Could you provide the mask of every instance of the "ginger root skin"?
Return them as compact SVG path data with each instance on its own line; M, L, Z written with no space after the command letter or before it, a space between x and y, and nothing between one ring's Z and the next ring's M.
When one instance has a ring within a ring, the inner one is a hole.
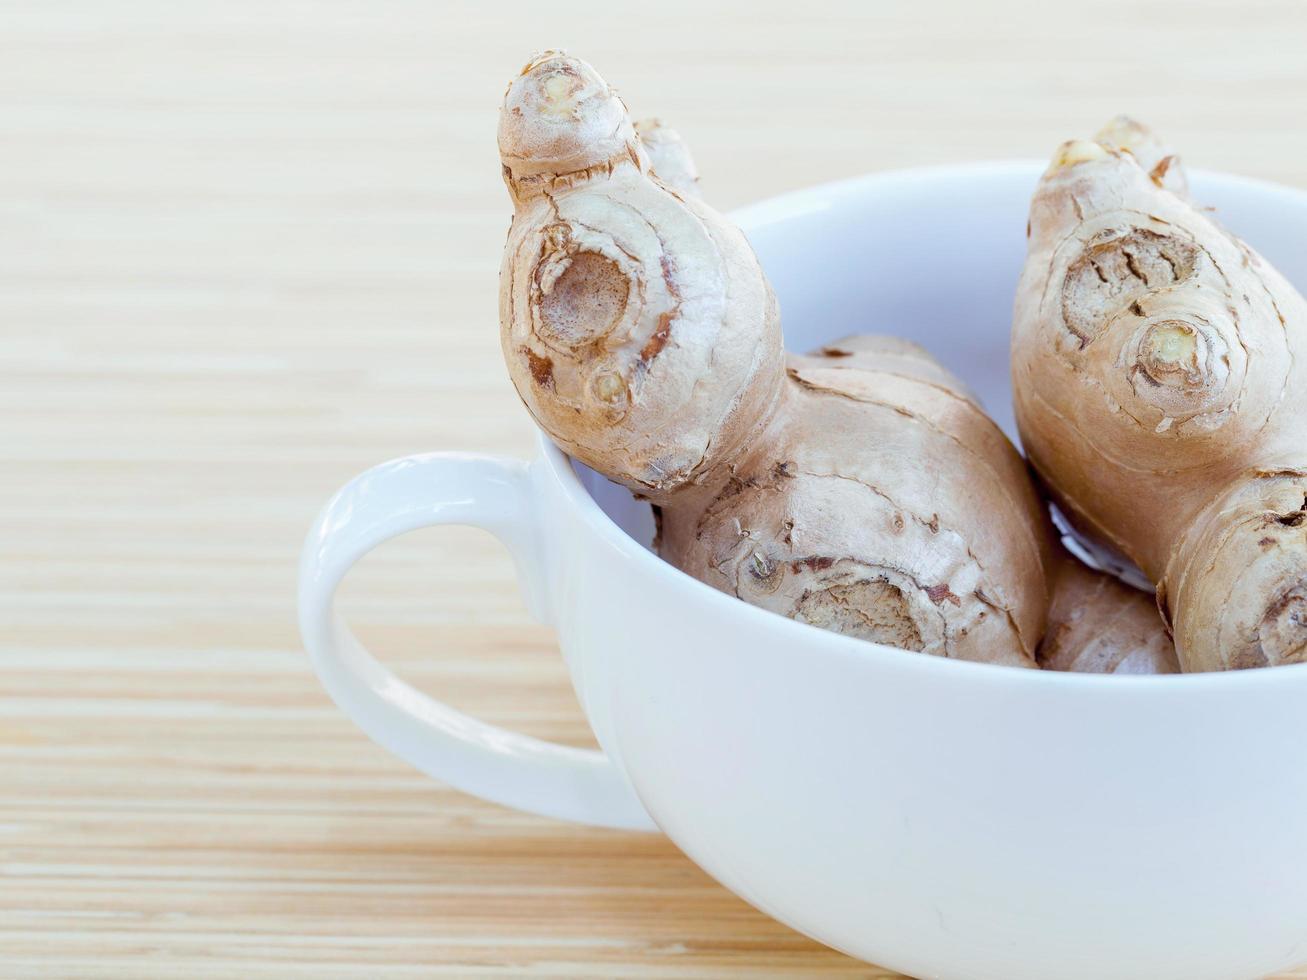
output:
M1015 303L1012 350L1014 400L1021 436L1033 466L1075 529L1130 560L1157 586L1159 606L1173 631L1180 660L1186 671L1220 670L1307 661L1307 504L1307 303L1267 262L1188 200L1179 163L1142 125L1112 123L1091 145L1069 144L1060 149L1031 201L1029 251Z
M501 273L501 340L510 375L536 422L570 455L652 501L659 515L658 552L675 566L723 592L789 617L851 636L938 656L1032 667L1044 632L1056 546L1022 458L957 379L913 343L880 337L849 338L808 356L784 357L779 315L770 286L741 232L700 199L689 150L661 124L632 127L624 107L591 67L557 51L534 58L509 88L501 115L500 148L515 213Z

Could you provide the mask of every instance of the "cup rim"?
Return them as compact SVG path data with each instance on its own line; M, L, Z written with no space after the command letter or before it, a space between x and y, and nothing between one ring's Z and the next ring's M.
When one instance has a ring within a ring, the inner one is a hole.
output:
M1159 675L1113 675L1034 669L932 656L843 635L792 619L729 596L677 568L635 540L611 518L585 488L568 455L558 448L544 431L536 427L540 460L587 529L643 573L662 579L664 586L683 595L686 601L715 605L716 616L739 617L757 627L791 633L797 654L809 659L817 653L869 662L885 668L913 672L945 671L945 678L1008 684L1054 684L1114 690L1170 692L1179 684L1225 690L1262 689L1266 683L1307 682L1307 663L1237 670ZM776 195L729 212L728 216L746 231L832 206L837 198L877 185L932 179L1004 175L1030 177L1033 183L1047 166L1046 161L1030 158L935 165L870 173L817 184ZM1306 191L1262 179L1205 170L1188 171L1195 184L1216 183L1268 193L1307 198Z

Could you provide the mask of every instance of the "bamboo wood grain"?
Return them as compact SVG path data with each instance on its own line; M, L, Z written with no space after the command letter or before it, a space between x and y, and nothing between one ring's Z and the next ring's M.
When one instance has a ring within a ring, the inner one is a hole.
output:
M800 185L877 169L977 158L1036 156L1124 109L1155 122L1197 164L1306 185L1307 18L1295 2L1229 5L1115 1L1067 6L928 0L913 3L568 5L394 2L48 3L0 3L0 977L891 977L802 938L731 897L660 838L570 827L485 805L424 779L370 744L323 696L297 643L293 604L296 550L318 506L349 475L386 457L439 448L530 453L532 433L498 361L495 276L509 213L494 148L495 107L509 75L537 47L565 44L609 74L637 113L665 115L692 141L710 198L725 208ZM483 534L423 532L369 557L347 586L347 606L365 639L421 686L498 724L577 745L590 742L548 632L526 619L506 556Z

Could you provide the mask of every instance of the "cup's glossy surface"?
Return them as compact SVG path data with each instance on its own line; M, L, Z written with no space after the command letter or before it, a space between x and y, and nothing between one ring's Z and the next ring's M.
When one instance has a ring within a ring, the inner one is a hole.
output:
M758 610L685 577L648 552L648 509L543 443L531 465L433 455L389 464L359 478L331 502L305 547L300 614L307 645L329 691L373 736L428 772L490 798L559 816L633 828L653 821L706 870L759 908L832 946L916 976L962 978L1224 978L1257 976L1307 959L1307 665L1227 674L1150 677L1065 675L940 660L836 636ZM920 341L968 382L1011 433L1006 345L1011 299L1024 252L1025 210L1041 164L1015 163L954 167L869 177L780 197L737 214L778 291L789 349L801 350L852 332L891 332ZM416 694L366 656L330 611L334 586L359 554L397 532L440 521L491 526L515 551L533 607L552 623L604 755L560 749L478 724ZM1307 194L1250 181L1198 173L1193 193L1300 285L1307 283Z

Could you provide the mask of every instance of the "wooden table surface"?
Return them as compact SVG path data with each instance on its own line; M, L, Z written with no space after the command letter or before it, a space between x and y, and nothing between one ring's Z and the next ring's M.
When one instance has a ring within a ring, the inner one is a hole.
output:
M724 208L801 185L871 170L966 159L1041 155L1124 109L1156 122L1195 164L1307 185L1307 17L1298 3L1192 4L1108 0L1072 6L952 2L574 5L401 2L0 2L0 977L638 977L891 977L806 940L724 892L662 838L571 827L481 803L425 779L370 743L323 695L298 644L293 603L297 548L319 505L354 472L392 456L440 448L529 454L533 431L500 366L495 276L509 214L494 143L497 104L508 78L536 48L562 45L598 64L638 114L662 113L693 142L709 197ZM549 632L527 619L505 554L485 534L454 530L418 534L370 556L346 585L346 607L365 639L417 684L494 723L572 744L590 743Z

